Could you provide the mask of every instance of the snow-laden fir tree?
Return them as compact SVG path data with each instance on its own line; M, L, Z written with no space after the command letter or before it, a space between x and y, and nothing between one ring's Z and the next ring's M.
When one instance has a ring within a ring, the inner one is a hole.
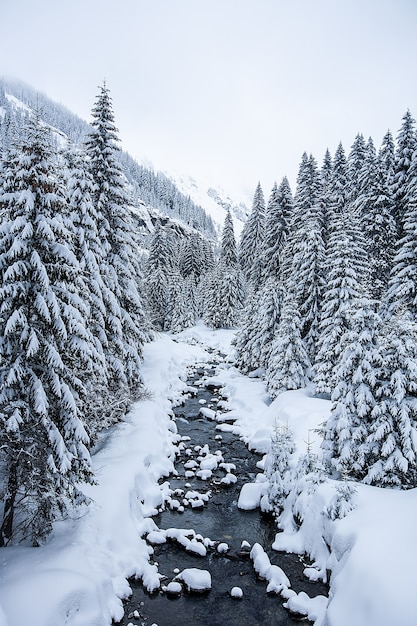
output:
M397 142L395 154L394 174L393 185L393 192L395 204L395 216L400 240L403 235L403 230L406 208L406 200L407 190L409 183L409 171L413 157L417 144L415 126L415 122L409 110L403 116L401 127L397 136Z
M259 293L249 295L243 314L243 319L234 342L236 350L236 365L244 374L261 368L265 369L268 365L274 339L277 333L281 315L282 304L284 297L284 289L279 281L270 276L266 281Z
M48 131L36 116L28 125L22 144L9 160L0 192L0 204L2 219L0 232L0 462L4 479L4 508L0 542L4 544L11 539L16 528L20 537L29 537L35 545L49 532L53 520L71 505L86 502L79 483L93 480L88 449L89 440L78 411L77 401L84 390L80 375L95 374L95 346L87 329L86 318L89 310L80 296L82 289L80 267L72 250L72 234L64 217L67 212L65 194L50 147Z
M355 308L355 300L363 296L365 282L369 272L365 251L365 245L356 214L349 203L347 186L346 162L342 146L339 146L335 156L328 209L330 221L325 257L324 275L325 287L320 309L319 334L314 369L317 392L330 394L335 386L335 374L334 369L338 362L343 349L342 338L349 327L351 313Z
M251 288L256 290L259 288L260 278L262 274L262 256L263 242L265 230L265 203L263 191L259 182L254 195L251 213L244 225L241 236L239 250L239 260L241 269Z
M320 201L321 185L316 163L313 157L304 156L301 164L297 182L297 190L294 202L294 219L291 225L291 234L289 240L289 250L284 252L287 257L287 266L291 258L291 263L288 270L285 284L286 290L292 294L300 313L301 323L301 337L305 342L310 360L314 360L318 336L319 308L323 286L323 267L324 253L323 234L324 222L323 205Z
M340 355L335 374L335 386L331 395L332 405L331 413L324 425L322 446L324 453L324 459L327 465L341 474L359 480L364 479L370 460L371 446L368 439L370 426L378 409L378 397L382 366L384 358L380 340L381 328L381 320L371 301L357 299L355 312L351 308L351 322L342 339L343 351Z
M199 282L201 275L207 270L205 255L206 251L204 247L202 238L194 231L190 236L185 239L181 254L180 265L181 272L184 277L192 276L195 284Z
M293 477L290 465L291 456L295 450L295 446L293 434L288 425L277 423L274 428L270 444L270 448L266 457L264 471L265 475L268 480L268 490L266 496L268 505L263 502L263 510L271 510L276 516L280 513L286 498L290 492L293 484Z
M172 301L172 314L169 328L174 333L178 333L194 325L196 321L197 314L196 312L197 308L195 300L195 289L194 276L190 275L184 279L181 275L180 279L176 285L176 292Z
M168 319L172 311L173 302L169 299L169 282L175 268L173 249L171 243L165 230L159 222L152 236L149 254L145 268L145 278L144 282L147 306L152 323L155 328L159 330L167 329L168 325Z
M228 328L236 326L240 316L244 298L243 279L238 264L236 243L232 218L229 210L226 215L223 229L219 259L215 268L207 277L207 286L205 292L205 302L203 302L203 318L206 324L213 328Z
M263 257L262 261L263 271L263 279L262 284L270 277L277 279L280 277L281 273L282 254L287 240L290 222L293 211L293 199L291 189L287 178L284 177L279 187L275 183L268 201L265 218L265 232L263 244Z
M281 317L276 336L272 344L266 375L268 390L271 396L275 397L285 391L299 389L304 387L310 382L311 364L304 343L301 337L301 328L302 324L297 306L291 293L287 292L282 308Z
M85 407L83 412L85 416L84 420L91 436L114 421L114 417L109 409L112 405L112 400L109 395L105 354L105 350L107 346L106 325L105 321L106 313L103 295L105 289L100 271L102 256L101 243L98 236L98 216L93 202L94 190L94 183L88 165L85 154L82 150L69 146L64 153L64 170L65 186L69 212L73 229L73 239L72 248L80 267L85 286L81 295L85 298L88 308L87 326L92 335L96 351L100 358L100 365L95 377L91 373L83 378L86 392L84 399ZM90 406L94 406L94 411L88 410Z
M379 151L379 158L383 165L385 169L387 178L386 182L390 189L390 192L393 193L392 185L394 180L395 170L395 143L392 134L389 129L384 136Z
M373 145L372 140L369 140L363 169L360 178L360 186L357 198L355 202L355 207L358 212L366 242L369 261L369 294L373 299L380 301L387 287L397 240L397 230L393 213L394 204L385 163L381 155L376 155Z
M94 201L99 221L98 231L103 253L100 270L105 287L103 297L106 307L106 332L108 344L106 352L110 389L118 398L118 402L121 407L127 407L131 400L139 396L141 385L140 363L143 343L149 336L149 330L141 299L141 271L138 256L125 182L117 156L119 151L117 130L115 126L111 98L108 89L105 84L101 87L92 111L92 129L86 143L94 185Z
M356 136L347 160L347 170L349 182L349 198L351 202L355 201L361 190L361 177L366 156L366 144L363 135L360 133Z
M263 273L260 290L249 296L243 313L241 326L236 336L235 343L237 356L236 363L243 373L267 367L273 341L279 321L284 291L281 268L282 260L282 253L287 239L289 222L293 208L293 200L288 180L284 177L279 188L274 184L268 204L265 221L266 225L262 261Z
M394 316L385 326L381 340L383 359L378 403L373 412L368 428L367 445L368 449L366 473L363 478L363 482L383 487L415 487L417 483L417 403L416 399L417 387L417 326L414 320Z
M226 267L233 268L238 268L238 254L236 240L234 232L233 220L230 211L228 210L225 217L222 233L220 252L220 260Z
M399 243L397 252L393 260L393 264L390 276L388 289L384 306L388 309L390 314L401 314L408 312L412 319L416 319L417 313L417 151L416 151L409 170L409 185L407 189L407 193L403 199L404 209L403 236Z

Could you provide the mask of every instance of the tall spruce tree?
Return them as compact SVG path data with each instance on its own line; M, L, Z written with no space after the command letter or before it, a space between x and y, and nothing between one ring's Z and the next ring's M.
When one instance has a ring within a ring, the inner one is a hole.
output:
M415 487L417 483L417 408L415 397L417 390L417 330L415 322L403 317L394 316L384 327L381 342L383 353L383 359L377 406L373 412L368 426L367 449L367 471L362 481L382 487Z
M106 332L108 343L106 350L106 357L111 390L118 399L119 406L124 410L129 404L131 400L139 396L141 385L140 363L143 342L149 337L147 322L141 299L141 273L133 233L133 227L129 205L129 200L125 190L125 182L117 156L119 151L117 131L115 126L111 97L105 84L101 87L92 111L92 130L86 142L94 184L94 199L99 221L99 233L103 254L100 270L105 288L103 296L106 308Z
M407 190L409 183L409 177L408 175L412 160L417 144L415 129L415 122L409 110L403 115L402 124L397 137L397 143L395 155L393 189L395 205L395 215L399 237L401 239L403 235L403 231L406 208L406 200Z
M159 222L155 228L150 247L149 256L146 263L145 291L150 318L155 328L159 330L167 329L168 325L168 317L172 311L169 300L169 280L172 275L174 268L174 259L173 251L167 234Z
M206 299L203 314L204 322L214 328L228 328L236 326L241 313L244 298L243 279L238 264L235 241L233 223L229 210L224 221L219 259L215 268L207 278Z
M324 254L323 233L324 222L323 207L319 200L320 196L320 179L315 159L311 156L304 161L300 167L297 190L294 203L294 215L299 216L294 220L293 231L290 241L291 253L287 253L292 260L285 283L287 291L292 293L300 313L301 323L301 337L305 340L310 359L314 359L318 335L319 307L323 286L323 258Z
M343 348L341 340L349 326L351 313L357 298L362 297L364 290L364 284L369 271L365 254L365 243L359 227L357 216L349 203L347 171L343 148L340 144L335 154L329 195L328 206L330 221L325 257L324 277L326 286L321 304L317 352L314 366L315 372L315 380L318 392L330 394L335 387L335 367L338 363Z
M327 465L341 473L360 480L364 477L369 461L370 448L368 444L369 427L378 403L379 381L383 358L380 342L380 333L381 321L370 301L358 299L351 311L351 322L340 342L344 347L335 369L335 384L331 395L332 403L332 412L324 426L323 441L324 457Z
M251 213L243 228L241 236L239 251L239 260L242 271L251 288L257 290L262 272L262 251L265 228L265 204L264 195L260 183L258 183L254 196Z
M409 171L409 185L403 199L404 210L403 231L403 236L398 245L398 249L393 261L386 300L386 304L391 314L402 315L406 312L412 319L416 319L417 311L417 152L415 152Z
M367 152L360 179L361 183L359 192L354 205L358 212L368 252L370 273L368 282L370 296L375 300L380 301L387 287L397 239L397 230L393 213L394 205L385 162L380 155L376 155L371 139L367 146Z
M28 124L22 143L8 162L0 192L0 208L2 216L0 231L0 460L6 483L4 509L0 538L2 544L9 541L18 526L18 535L31 538L35 545L49 532L53 520L70 506L86 501L80 487L80 482L93 480L88 450L89 440L78 411L77 402L84 389L80 375L95 372L94 356L96 352L86 324L88 309L80 297L81 277L79 265L72 251L72 235L65 217L67 209L64 189L50 145L48 132L37 115Z
M89 312L87 322L87 327L93 338L97 354L100 360L100 366L95 376L90 375L85 378L86 393L83 399L85 419L91 437L114 421L115 416L110 408L112 404L112 399L109 394L105 350L108 344L105 328L106 309L103 299L103 293L105 289L100 271L100 266L102 259L102 252L101 243L98 236L98 215L93 201L94 193L94 182L89 169L85 152L70 145L64 152L64 173L66 194L71 223L73 228L73 251L78 261L83 278L84 286L81 296L86 300ZM96 407L94 411L88 410L92 406Z
M277 279L281 274L280 269L282 261L282 255L288 236L290 222L293 211L293 201L291 189L287 178L284 177L279 187L275 182L268 201L265 218L265 234L263 244L263 283L270 277Z
M292 294L288 293L284 300L280 321L276 337L273 342L266 375L268 390L273 398L285 391L303 388L308 385L311 365L304 343L301 337L301 321L299 311Z
M284 291L282 272L282 254L286 244L290 220L293 208L293 200L291 191L287 178L284 178L279 187L274 185L268 203L265 221L265 236L263 244L263 257L262 261L263 273L260 291L250 295L243 313L241 326L236 336L235 343L237 358L236 363L241 371L246 372L264 368L268 365L272 344L279 322Z

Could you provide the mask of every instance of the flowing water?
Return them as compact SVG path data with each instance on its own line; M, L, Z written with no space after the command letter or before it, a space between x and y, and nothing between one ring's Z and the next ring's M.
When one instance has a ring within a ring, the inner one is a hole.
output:
M281 596L266 594L266 581L258 579L248 554L241 550L242 541L261 544L272 562L283 569L290 581L293 591L304 591L311 597L321 594L327 595L327 585L311 582L302 575L307 563L298 555L274 552L271 547L276 531L274 520L261 514L259 510L245 511L238 509L237 504L242 484L253 481L259 471L256 466L261 457L253 453L233 434L216 430L216 422L202 416L199 411L203 405L215 409L220 398L218 390L199 385L201 378L214 372L200 369L188 382L191 387L197 384L197 395L186 398L183 405L175 409L178 433L191 439L185 442L189 452L181 455L176 464L178 476L169 478L171 489L192 489L203 493L211 489L211 497L203 509L186 508L183 513L170 510L163 511L153 519L160 529L176 528L193 529L202 536L228 544L230 550L225 554L211 551L204 557L187 552L173 540L154 547L153 561L158 563L159 572L168 578L162 582L167 585L175 576L175 571L193 567L210 571L212 579L212 590L203 594L183 592L179 597L173 598L162 592L150 594L145 591L140 581L130 580L133 594L125 603L125 618L120 624L171 626L281 626L293 624L295 619L282 607L283 601ZM225 462L236 464L237 483L227 486L220 485L220 479L226 475L222 469L214 470L211 479L185 478L183 464L198 455L194 447L208 444L211 454L220 449ZM243 599L231 598L230 591L234 586L242 588Z

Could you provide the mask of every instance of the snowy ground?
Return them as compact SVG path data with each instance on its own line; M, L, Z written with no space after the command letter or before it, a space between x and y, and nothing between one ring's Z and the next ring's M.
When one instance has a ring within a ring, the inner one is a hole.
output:
M123 615L122 599L129 594L128 576L142 576L146 585L151 587L159 583L157 570L148 562L149 548L141 537L147 526L147 517L154 513L163 498L157 480L172 470L176 438L171 409L185 388L187 365L210 360L205 346L219 349L229 356L230 365L216 377L224 386L229 416L236 419L235 425L219 424L220 428L232 428L254 449L266 453L276 420L290 426L295 435L298 453L304 452L308 440L317 451L321 442L315 430L329 412L329 402L310 397L306 391L286 392L270 403L261 380L242 376L232 366L231 331L211 331L201 325L186 331L173 340L165 334L145 347L144 376L151 397L136 405L126 422L116 427L93 459L100 484L88 490L95 503L79 513L78 519L57 523L48 544L38 549L22 546L1 549L0 554L0 626L20 626L30 622L31 626L106 626ZM290 551L310 552L315 563L306 573L313 578L326 577L326 570L332 569L329 605L317 604L301 593L288 598L289 605L308 614L318 626L414 626L417 622L417 605L414 580L414 565L417 561L417 543L415 539L417 524L416 490L403 492L356 485L355 508L344 519L332 521L325 512L335 496L337 483L327 480L310 496L303 492L287 506L273 547ZM262 491L254 484L246 493L246 506L257 506ZM303 521L300 527L294 526L292 512L295 507Z

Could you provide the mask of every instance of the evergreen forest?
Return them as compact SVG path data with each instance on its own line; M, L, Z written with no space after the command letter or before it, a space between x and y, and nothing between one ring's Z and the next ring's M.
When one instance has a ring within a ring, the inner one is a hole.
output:
M45 540L55 520L70 516L79 505L89 505L82 484L97 482L90 457L109 428L123 419L133 404L147 395L141 376L142 348L159 332L179 333L201 320L212 329L236 328L236 364L241 372L265 379L271 400L285 391L307 388L311 395L331 399L331 415L322 425L323 473L381 487L407 489L417 486L417 137L413 115L407 110L395 136L388 130L380 147L358 133L347 154L340 143L333 156L327 151L319 165L313 155L302 155L294 193L286 177L274 185L267 199L259 182L255 188L252 209L239 238L235 236L233 215L226 209L220 238L210 215L181 192L168 177L141 166L121 150L110 91L103 83L92 108L92 121L89 125L25 86L4 81L0 85L0 495L1 502L0 546L27 539L37 546ZM292 445L287 432L277 432L266 472L273 486L270 502L282 503L286 460Z

